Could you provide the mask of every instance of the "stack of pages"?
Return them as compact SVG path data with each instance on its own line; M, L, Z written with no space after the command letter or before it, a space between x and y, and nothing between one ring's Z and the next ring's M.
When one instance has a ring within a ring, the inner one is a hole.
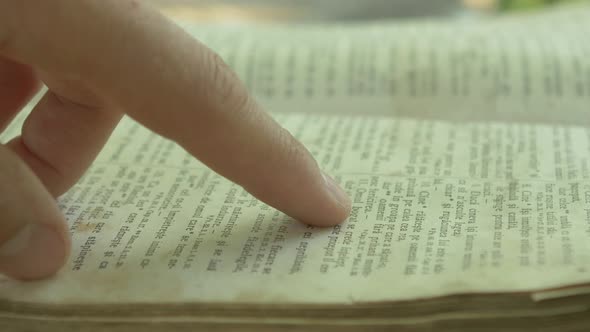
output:
M296 331L590 331L590 7L584 5L547 12L474 21L381 23L342 25L209 26L184 24L186 29L221 54L266 109L309 148L323 168L340 182L354 200L351 216L345 223L327 230L303 225L254 199L242 189L209 170L176 145L152 133L129 119L124 119L95 163L76 186L58 200L69 222L74 248L68 265L52 279L27 284L0 277L0 331ZM24 114L2 135L2 142L18 134Z

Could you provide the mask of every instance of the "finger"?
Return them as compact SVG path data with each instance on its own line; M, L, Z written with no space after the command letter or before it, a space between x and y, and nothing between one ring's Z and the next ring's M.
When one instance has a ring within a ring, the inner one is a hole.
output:
M47 277L55 273L64 263L68 254L70 244L67 235L65 222L51 196L28 167L15 155L4 147L0 145L0 211L2 218L0 225L0 273L19 279L35 279Z
M7 144L12 150L26 162L54 197L61 195L77 181L92 162L110 135L121 117L120 113L105 110L104 106L77 103L50 90L35 107L24 123L21 136L17 137Z
M22 107L29 101L40 88L40 84L33 71L30 67L7 60L0 57L0 132L4 130L8 124Z
M4 20L4 53L36 65L48 71L83 76L97 93L128 112L130 116L157 132L178 142L186 149L222 175L242 185L256 197L303 221L318 225L330 225L343 221L349 213L350 201L334 182L323 176L316 163L304 147L260 109L228 67L213 53L156 12L141 5L138 1L95 0L91 1L32 1L35 5L34 10L27 10L28 1L19 3ZM58 43L39 36L38 30L61 39ZM10 8L0 8L0 12L4 13Z

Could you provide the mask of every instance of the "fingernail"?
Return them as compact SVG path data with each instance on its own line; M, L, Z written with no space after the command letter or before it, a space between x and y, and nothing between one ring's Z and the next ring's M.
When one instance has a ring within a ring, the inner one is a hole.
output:
M52 274L59 269L65 260L66 250L64 240L57 231L48 225L39 224L29 224L22 228L14 237L3 244L0 248L0 265L4 273L12 277L20 279L34 279L46 277Z
M340 206L349 211L351 205L351 201L347 194L332 177L324 173L322 173L325 183L326 187L331 195L337 202Z

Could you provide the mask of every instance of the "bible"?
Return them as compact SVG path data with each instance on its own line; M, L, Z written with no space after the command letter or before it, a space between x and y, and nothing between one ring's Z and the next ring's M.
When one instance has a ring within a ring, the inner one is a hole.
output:
M57 201L69 224L73 245L70 262L52 279L24 283L0 276L0 330L5 331L292 331L587 331L590 325L590 6L581 4L571 8L477 20L440 21L431 20L323 25L286 24L225 26L180 22L186 30L217 51L242 79L265 109L309 148L323 169L334 176L352 198L352 214L343 224L330 228L315 228L299 223L253 198L240 187L214 173L171 142L152 133L125 117L85 176ZM17 117L1 138L3 142L18 134L25 112Z

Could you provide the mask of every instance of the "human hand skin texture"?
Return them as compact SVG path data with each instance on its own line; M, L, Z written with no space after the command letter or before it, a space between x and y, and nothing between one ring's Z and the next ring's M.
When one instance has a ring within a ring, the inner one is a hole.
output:
M0 2L0 130L4 130L13 117L39 90L43 82L49 89L26 120L21 135L0 148L0 273L16 279L31 280L52 276L66 263L71 246L66 222L56 204L56 198L70 188L85 172L107 140L124 113L161 136L173 140L216 172L240 185L257 198L302 222L318 226L330 226L345 221L350 211L350 199L329 176L323 174L309 152L259 106L233 72L216 54L152 8L138 1L128 0L18 0Z

